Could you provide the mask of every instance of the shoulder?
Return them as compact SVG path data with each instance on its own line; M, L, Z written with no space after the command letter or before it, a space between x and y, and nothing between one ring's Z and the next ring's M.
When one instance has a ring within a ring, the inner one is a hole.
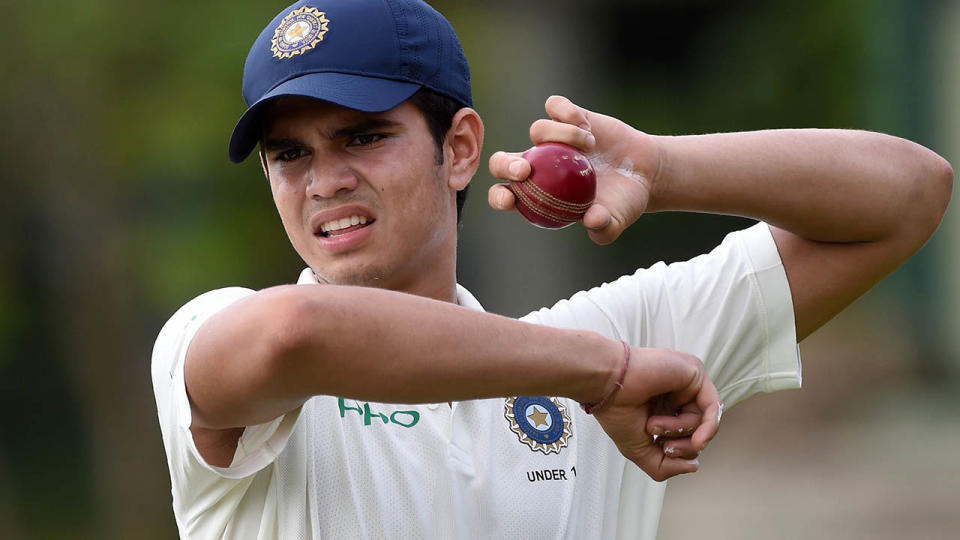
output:
M224 308L241 299L254 294L254 290L240 287L227 287L206 292L192 299L182 306L169 318L161 329L154 345L152 360L155 372L159 364L172 364L181 353L185 353L185 348L196 331L206 320Z
M161 334L173 324L183 321L194 320L202 315L214 313L238 300L255 293L252 289L240 287L227 287L209 291L199 295L183 305L174 313L161 330Z
M217 311L239 299L253 294L255 291L251 289L240 287L227 287L209 291L199 295L187 302L176 311L167 324L174 321L193 317L211 311Z

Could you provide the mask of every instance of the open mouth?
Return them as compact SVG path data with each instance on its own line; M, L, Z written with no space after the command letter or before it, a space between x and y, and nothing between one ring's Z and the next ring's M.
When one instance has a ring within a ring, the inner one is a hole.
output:
M359 215L354 215L347 217L322 223L319 231L319 235L325 238L331 238L344 235L371 225L375 220Z

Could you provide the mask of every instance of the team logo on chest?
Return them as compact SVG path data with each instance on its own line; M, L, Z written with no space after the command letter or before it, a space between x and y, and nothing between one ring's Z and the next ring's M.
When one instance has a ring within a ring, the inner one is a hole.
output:
M519 396L506 399L504 415L509 424L510 430L516 433L521 443L528 445L532 451L539 451L545 454L558 453L567 445L568 440L572 435L569 418L565 408L557 399L539 396Z
M310 50L323 40L328 28L330 21L326 18L325 13L311 7L304 6L298 10L294 10L282 19L279 25L275 30L271 43L271 49L273 56L282 59L292 57Z

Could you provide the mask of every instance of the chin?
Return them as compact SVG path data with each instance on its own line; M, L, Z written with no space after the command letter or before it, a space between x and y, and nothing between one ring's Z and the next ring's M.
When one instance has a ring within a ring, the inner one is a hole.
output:
M365 265L351 268L331 268L328 266L317 266L311 265L321 282L339 285L358 286L385 288L387 282L386 277L391 274L384 268ZM317 271L316 268L325 268L325 271Z

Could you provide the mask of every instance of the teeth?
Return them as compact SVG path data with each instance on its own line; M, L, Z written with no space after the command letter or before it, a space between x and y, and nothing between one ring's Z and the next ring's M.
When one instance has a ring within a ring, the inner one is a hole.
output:
M368 220L365 216L352 215L354 216L345 217L338 220L334 220L321 224L321 232L328 232L340 230L352 226L360 224L366 224Z

